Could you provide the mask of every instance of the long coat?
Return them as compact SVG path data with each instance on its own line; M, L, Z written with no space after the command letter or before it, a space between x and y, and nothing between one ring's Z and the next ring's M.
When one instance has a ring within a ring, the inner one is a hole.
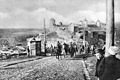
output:
M100 80L115 80L119 78L120 78L120 60L118 59L113 55L112 55L108 57L103 58L105 59L100 61L103 61L99 63L101 64L98 65L98 69L99 73L103 73L101 74L100 75ZM101 66L102 66L102 67L101 68Z
M103 57L99 58L101 59L97 59L96 68L95 76L98 77L102 76L101 75L101 73L99 69L98 68L101 61L103 65L104 64L103 59ZM101 66L100 65L100 67L101 67ZM101 71L102 71L102 70L101 69Z
M62 50L62 46L59 42L57 45L57 54L60 55L61 55Z

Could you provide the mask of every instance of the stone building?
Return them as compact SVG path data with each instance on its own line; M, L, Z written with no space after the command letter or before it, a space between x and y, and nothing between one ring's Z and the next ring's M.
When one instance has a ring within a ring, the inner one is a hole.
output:
M74 34L75 36L79 34L79 38L83 40L88 42L89 45L94 45L101 46L99 45L104 44L105 40L106 29L105 28L106 25L100 22L99 20L95 22L93 21L88 21L86 20L81 22L80 20L80 24L74 25Z

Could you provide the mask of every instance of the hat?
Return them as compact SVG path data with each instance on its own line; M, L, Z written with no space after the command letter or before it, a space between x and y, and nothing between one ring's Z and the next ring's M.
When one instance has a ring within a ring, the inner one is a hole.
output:
M116 46L110 46L108 50L108 51L111 55L115 55L115 54L120 52L120 48Z

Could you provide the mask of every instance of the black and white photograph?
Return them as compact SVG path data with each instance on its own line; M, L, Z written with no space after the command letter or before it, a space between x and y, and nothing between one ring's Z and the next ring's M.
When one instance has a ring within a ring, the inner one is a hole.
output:
M0 0L0 80L120 80L120 0Z

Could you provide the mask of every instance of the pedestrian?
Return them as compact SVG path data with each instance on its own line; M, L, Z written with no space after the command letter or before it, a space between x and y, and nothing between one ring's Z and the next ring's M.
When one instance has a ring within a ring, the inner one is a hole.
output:
M65 49L66 55L70 54L69 53L69 44L66 44Z
M59 59L61 55L62 50L62 46L60 42L58 40L57 45L57 51L56 58Z
M68 44L64 43L63 45L65 53L65 55L67 55L69 51L69 47Z
M82 45L80 45L79 48L78 53L81 54L82 54Z
M100 62L97 69L99 75L99 79L102 80L116 80L120 78L120 48L115 46L111 46L108 51L110 55L108 57L104 57Z
M64 59L66 55L65 48L65 42L62 46L62 53L61 53L64 57Z
M67 54L67 44L65 42L63 45L63 49L65 50L65 54Z
M84 48L85 48L83 44L81 47L81 51L84 52Z
M70 56L73 57L75 52L75 50L73 46L73 43L71 41L70 46Z
M90 47L88 45L87 49L89 55L90 52Z
M74 46L74 51L75 57L78 51L77 44L75 42L73 48Z
M55 54L57 59L57 47L54 46L53 52L54 56Z
M100 62L104 57L104 53L102 49L96 49L95 51L95 55L97 59L96 66L96 70L95 75L98 79L99 78L99 74L97 70L98 66Z
M28 57L30 57L30 49L28 45L27 47Z

